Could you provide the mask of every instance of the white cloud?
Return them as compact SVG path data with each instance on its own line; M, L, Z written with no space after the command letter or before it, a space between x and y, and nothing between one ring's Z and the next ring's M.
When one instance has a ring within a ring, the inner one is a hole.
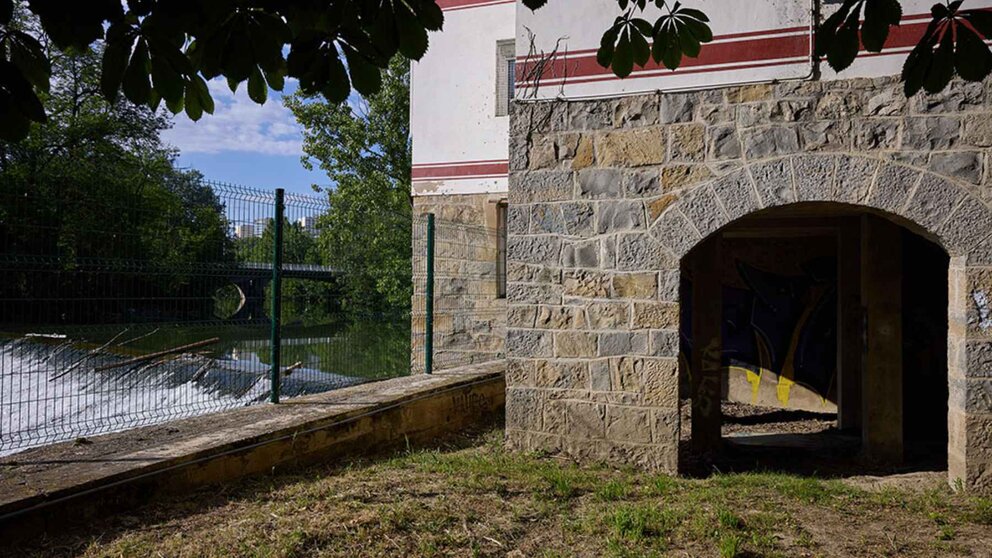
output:
M186 153L204 153L213 154L225 152L255 153L269 155L298 156L302 154L302 131L291 112L282 105L279 93L270 91L268 101L263 105L258 105L248 97L246 84L242 84L236 93L231 92L224 79L218 78L207 82L215 103L214 115L205 114L198 122L193 122L183 112L173 118L174 127L163 134L163 140ZM286 93L295 89L295 84L287 83Z

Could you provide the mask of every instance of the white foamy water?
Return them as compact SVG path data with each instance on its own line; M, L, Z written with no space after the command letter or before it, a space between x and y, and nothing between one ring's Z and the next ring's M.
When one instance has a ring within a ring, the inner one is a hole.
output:
M268 400L270 390L267 365L257 360L215 360L185 356L155 365L143 365L96 371L96 367L124 360L116 356L94 356L69 344L40 343L28 340L14 340L0 345L0 457L36 446L166 422L172 420L251 405ZM283 379L281 393L285 397L314 393L360 383L361 379L304 368Z

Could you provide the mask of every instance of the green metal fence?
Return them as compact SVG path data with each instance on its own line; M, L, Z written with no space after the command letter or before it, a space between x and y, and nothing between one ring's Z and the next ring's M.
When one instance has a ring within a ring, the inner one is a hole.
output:
M409 215L366 213L363 218L375 226L357 227L350 238L338 238L326 229L335 223L326 197L291 194L213 183L178 187L170 193L124 192L115 200L92 199L80 194L42 197L36 193L0 189L0 454L40 445L342 387L422 371L424 358L411 358L412 253L419 228ZM359 299L372 298L377 281L390 286L399 305ZM404 257L383 263L380 255L405 251ZM380 232L401 231L387 247Z

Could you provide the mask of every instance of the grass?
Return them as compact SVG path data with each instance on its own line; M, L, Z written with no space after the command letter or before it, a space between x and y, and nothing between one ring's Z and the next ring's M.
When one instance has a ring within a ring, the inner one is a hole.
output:
M704 479L687 479L601 466L582 467L547 456L508 453L502 447L502 432L493 431L450 448L411 451L386 459L252 479L153 502L136 512L108 518L38 541L31 547L0 551L0 555L117 557L128 556L247 556L270 557L325 556L505 556L518 550L515 556L710 556L714 557L869 556L982 556L992 544L992 501L953 493L938 480L929 489L867 491L850 483L774 473L716 474Z

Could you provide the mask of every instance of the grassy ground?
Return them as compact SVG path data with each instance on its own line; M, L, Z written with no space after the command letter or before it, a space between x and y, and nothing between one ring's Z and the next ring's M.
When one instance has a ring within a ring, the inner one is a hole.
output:
M904 488L863 489L855 482L806 478L773 473L717 474L705 479L682 479L603 467L579 467L544 456L511 454L502 449L502 431L492 431L443 449L408 452L393 458L256 479L156 502L132 514L89 523L89 528L41 541L32 549L17 549L18 555L149 556L602 556L992 556L992 500L955 495L935 476L913 481Z

